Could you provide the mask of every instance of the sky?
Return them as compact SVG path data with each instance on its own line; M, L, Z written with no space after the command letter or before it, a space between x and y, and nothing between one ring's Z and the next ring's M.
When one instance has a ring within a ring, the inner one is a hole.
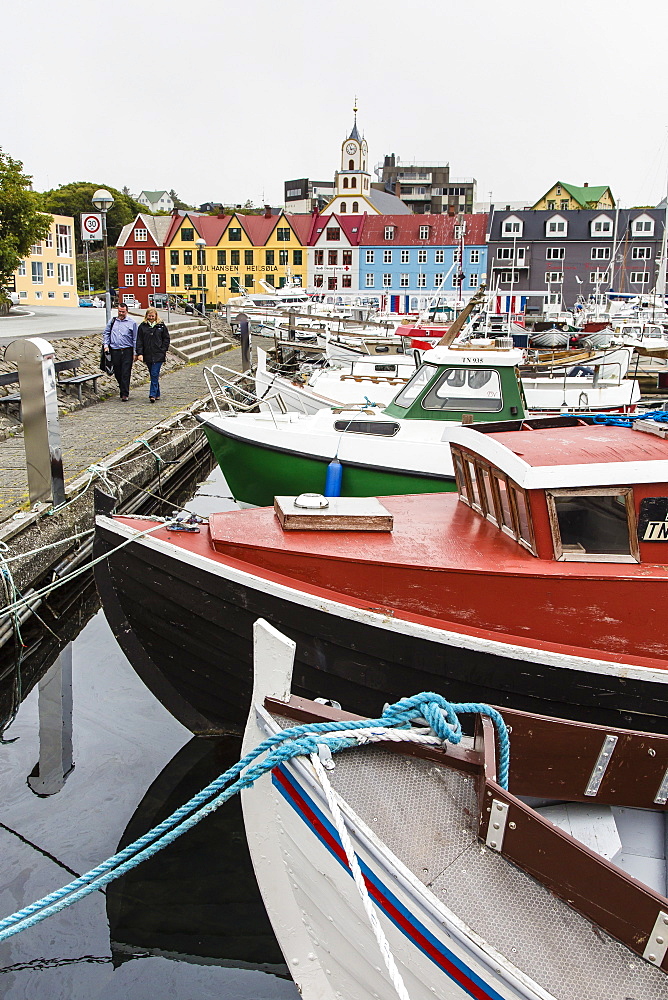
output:
M480 202L536 201L557 181L609 185L620 206L654 205L665 195L668 170L665 52L666 12L659 0L541 3L534 0L478 0L474 3L379 0L343 2L196 0L192 7L180 0L124 0L55 4L50 0L29 0L3 12L3 48L0 60L0 148L23 163L38 191L80 179L138 191L174 188L185 202L283 203L283 181L294 178L330 179L339 165L341 141L351 132L354 97L358 96L358 123L367 140L373 166L392 151L404 161L450 162L451 178L476 177Z

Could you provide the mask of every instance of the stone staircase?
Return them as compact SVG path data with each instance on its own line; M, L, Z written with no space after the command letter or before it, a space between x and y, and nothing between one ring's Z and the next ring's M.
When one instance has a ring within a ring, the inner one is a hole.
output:
M187 317L176 316L172 318L169 328L171 341L170 348L177 356L188 362L197 362L206 360L223 352L233 346L228 340L215 331L209 332L208 324L204 321Z

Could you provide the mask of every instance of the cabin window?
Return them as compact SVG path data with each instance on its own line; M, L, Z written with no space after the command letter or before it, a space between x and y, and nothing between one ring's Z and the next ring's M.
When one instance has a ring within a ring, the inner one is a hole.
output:
M436 367L429 365L425 365L420 368L417 371L397 396L394 401L398 406L407 407L413 402L428 383L434 376L436 372Z
M569 489L548 491L546 495L556 558L565 561L639 562L632 488L614 488L574 490Z
M365 421L355 419L351 420L343 420L335 421L334 428L337 431L351 433L370 434L380 436L395 436L399 429L399 424L395 422L381 421Z
M450 368L444 370L436 383L428 392L422 402L423 408L429 410L454 410L461 411L494 412L501 410L503 404L500 379L498 372L494 370L482 369L473 370L461 368Z

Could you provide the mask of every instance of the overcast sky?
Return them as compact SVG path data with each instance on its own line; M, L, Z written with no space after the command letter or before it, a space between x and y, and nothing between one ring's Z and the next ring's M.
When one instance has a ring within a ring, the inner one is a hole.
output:
M51 0L29 0L4 11L0 77L2 100L0 143L6 153L23 161L38 191L74 180L88 180L130 190L174 188L186 202L283 202L283 181L290 178L330 179L339 164L340 144L352 125L353 97L359 95L358 123L368 142L372 165L393 151L404 161L448 161L452 177L476 177L479 201L537 200L557 178L575 184L609 184L621 205L654 204L665 194L668 171L668 124L666 117L666 12L659 0L547 3L534 0L482 0L456 3L397 0L343 2L194 0L122 0L55 5Z

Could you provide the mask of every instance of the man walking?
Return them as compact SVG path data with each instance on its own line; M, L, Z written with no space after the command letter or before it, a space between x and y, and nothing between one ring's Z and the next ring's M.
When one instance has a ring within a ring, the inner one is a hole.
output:
M120 398L123 402L128 401L131 370L135 351L137 332L137 323L128 316L127 304L118 304L118 315L110 320L103 332L103 346L106 353L110 351L114 374L119 386Z

